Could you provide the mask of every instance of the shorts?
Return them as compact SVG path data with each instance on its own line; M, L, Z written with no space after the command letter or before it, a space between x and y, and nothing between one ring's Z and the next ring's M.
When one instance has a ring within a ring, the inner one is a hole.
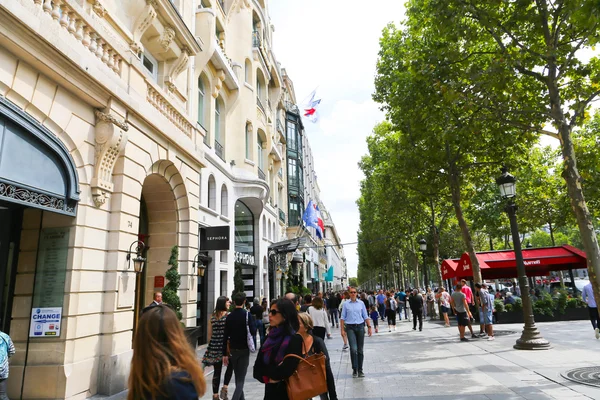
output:
M484 312L481 308L479 311L479 322L480 324L484 324Z
M445 314L449 312L449 308L444 306L440 306L440 310L442 314L443 313Z
M493 312L492 310L482 311L483 315L483 320L485 325L493 325Z
M459 326L468 326L469 324L469 319L466 312L457 312L456 318Z

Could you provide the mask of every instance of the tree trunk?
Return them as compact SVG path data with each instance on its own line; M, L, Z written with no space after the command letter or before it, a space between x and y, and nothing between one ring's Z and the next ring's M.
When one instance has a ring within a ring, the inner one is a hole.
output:
M461 204L460 182L456 166L452 165L449 174L449 182L452 196L452 202L462 235L463 240L469 254L473 269L473 279L475 283L482 283L482 278L480 268L476 254L473 241L466 220L465 220Z
M600 249L593 224L593 220L586 203L581 183L582 180L577 167L577 162L571 135L571 127L568 123L562 109L561 99L556 80L550 78L554 78L556 72L551 70L549 73L548 86L550 98L551 112L559 132L563 162L563 170L562 175L566 182L571 205L575 215L586 254L589 279L592 284L595 298L600 300Z
M489 235L489 250L492 251L494 250L493 239L491 235Z

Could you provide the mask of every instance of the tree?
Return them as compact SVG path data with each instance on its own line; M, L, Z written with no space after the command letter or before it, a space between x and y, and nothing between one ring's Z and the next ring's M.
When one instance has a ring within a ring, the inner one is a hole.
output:
M358 279L355 277L350 277L349 280L349 286L356 287L358 286Z
M178 292L180 284L180 275L178 269L178 246L172 246L171 253L168 263L170 267L166 272L165 276L168 281L163 290L163 301L167 304L171 306L176 313L179 320L182 320L181 303Z
M588 260L588 270L596 298L600 298L600 249L592 215L587 204L578 164L573 131L585 122L590 105L600 94L600 60L596 57L581 57L582 51L592 49L599 41L600 3L592 0L544 0L524 1L434 0L411 0L409 6L426 26L435 27L439 36L455 43L465 44L466 56L460 66L467 71L474 65L491 56L496 60L495 66L508 73L501 77L485 74L474 76L473 84L488 88L490 96L481 96L476 104L495 110L499 116L524 130L540 132L545 124L550 124L557 130L563 159L562 174ZM512 107L506 102L514 95L521 95L523 101L519 107ZM484 53L470 50L481 44L486 44ZM522 116L527 114L530 122L523 121Z

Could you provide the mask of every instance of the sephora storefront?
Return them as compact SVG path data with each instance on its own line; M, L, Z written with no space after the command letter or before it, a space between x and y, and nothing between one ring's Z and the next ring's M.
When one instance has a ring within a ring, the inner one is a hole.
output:
M240 290L243 282L243 291L246 293L247 301L251 302L255 296L259 296L259 292L256 287L257 266L255 260L255 250L257 247L255 242L257 234L255 234L257 221L249 207L243 201L237 200L235 207L235 261L234 290Z

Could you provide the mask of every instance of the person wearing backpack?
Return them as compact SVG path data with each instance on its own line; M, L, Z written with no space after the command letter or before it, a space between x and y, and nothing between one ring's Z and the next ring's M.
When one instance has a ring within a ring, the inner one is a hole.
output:
M5 333L0 331L0 396L0 400L9 400L7 394L7 380L9 376L9 358L15 354L15 347L9 335Z

